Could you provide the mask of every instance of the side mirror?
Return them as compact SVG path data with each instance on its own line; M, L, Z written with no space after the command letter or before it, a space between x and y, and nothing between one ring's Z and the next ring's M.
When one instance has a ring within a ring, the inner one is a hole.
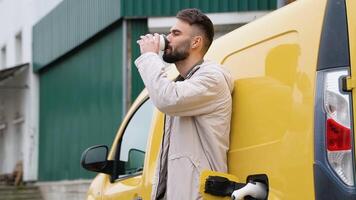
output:
M111 161L107 160L108 152L108 147L105 145L98 145L89 148L84 151L81 157L81 166L85 169L89 171L104 173L111 175L113 172L113 161Z
M144 164L145 152L137 149L130 149L129 151L128 160L129 161L125 162L125 172L130 174L142 171L143 169Z

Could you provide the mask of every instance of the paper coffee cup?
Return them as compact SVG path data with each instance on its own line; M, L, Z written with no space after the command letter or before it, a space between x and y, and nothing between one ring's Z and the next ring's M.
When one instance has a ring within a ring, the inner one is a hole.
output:
M159 47L160 51L164 51L167 47L168 40L167 39L165 35L161 34L160 36L159 34L160 38Z

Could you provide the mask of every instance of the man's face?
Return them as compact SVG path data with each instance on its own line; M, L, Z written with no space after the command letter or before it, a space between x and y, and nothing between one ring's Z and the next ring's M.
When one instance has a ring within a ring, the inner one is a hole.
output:
M174 63L178 61L186 59L189 56L190 52L191 43L192 37L192 27L187 23L183 21L179 20L177 20L175 24L170 30L170 32L167 38L169 42L168 47L164 52L163 56L163 60L168 63Z

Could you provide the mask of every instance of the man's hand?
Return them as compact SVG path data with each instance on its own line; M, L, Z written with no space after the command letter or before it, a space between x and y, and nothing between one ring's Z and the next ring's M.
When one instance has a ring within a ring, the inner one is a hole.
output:
M159 34L155 33L154 35L150 34L146 34L145 36L140 36L141 39L136 42L139 44L141 53L142 54L149 52L153 52L158 54L159 50L159 43L160 39L159 38Z

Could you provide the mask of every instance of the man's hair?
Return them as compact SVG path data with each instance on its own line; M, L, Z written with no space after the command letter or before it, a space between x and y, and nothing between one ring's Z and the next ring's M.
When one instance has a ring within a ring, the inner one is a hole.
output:
M185 22L191 25L191 26L195 26L199 28L204 35L206 40L206 41L203 48L205 52L204 53L208 50L213 40L214 34L214 29L213 24L209 18L198 9L194 8L188 8L190 9L185 9L178 12L176 16L176 18Z

